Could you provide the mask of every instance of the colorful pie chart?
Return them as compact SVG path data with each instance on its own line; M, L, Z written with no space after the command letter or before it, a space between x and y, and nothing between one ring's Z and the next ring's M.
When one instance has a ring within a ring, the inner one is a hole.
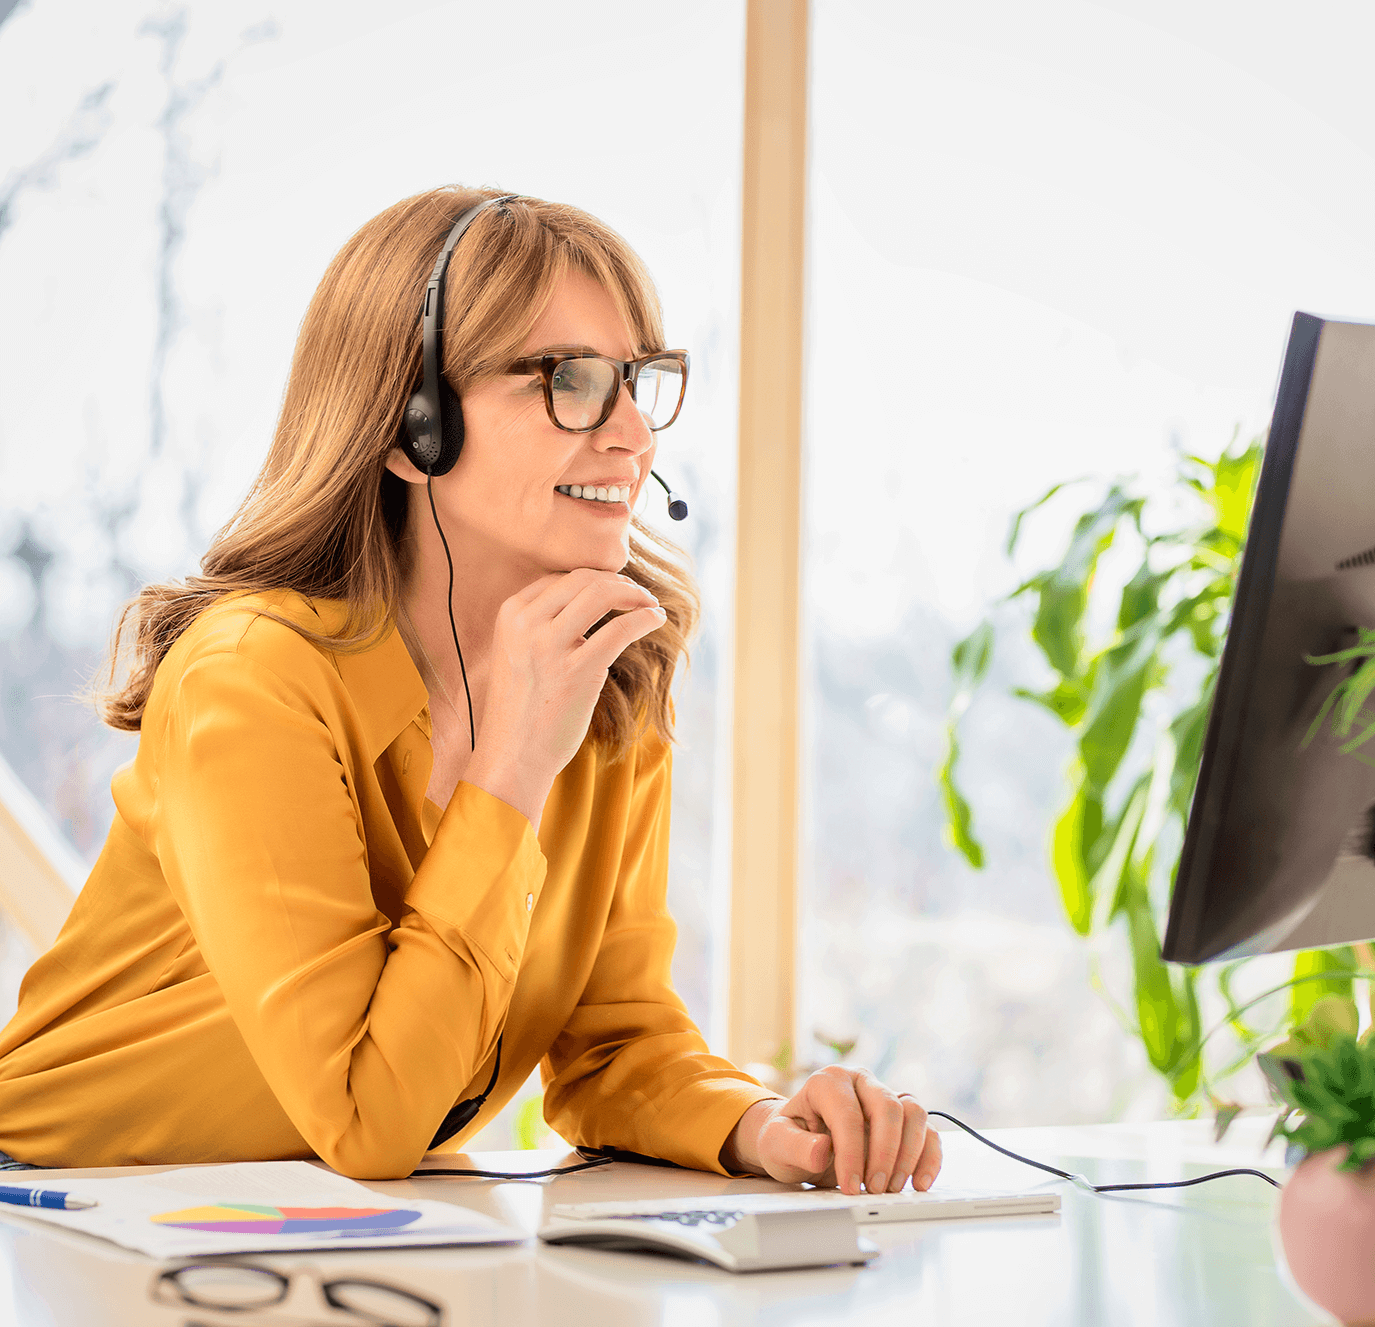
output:
M282 1235L303 1234L352 1236L396 1230L417 1220L421 1214L415 1210L342 1207L283 1207L233 1203L222 1203L159 1214L150 1218L154 1223L191 1230L229 1233L243 1235Z

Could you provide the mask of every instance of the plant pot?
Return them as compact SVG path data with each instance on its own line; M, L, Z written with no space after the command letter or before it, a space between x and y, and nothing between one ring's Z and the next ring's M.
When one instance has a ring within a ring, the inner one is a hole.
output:
M1296 1169L1284 1186L1279 1206L1278 1231L1288 1269L1298 1288L1312 1301L1350 1327L1375 1327L1375 1165L1350 1173L1337 1170L1348 1150L1343 1146L1309 1156Z

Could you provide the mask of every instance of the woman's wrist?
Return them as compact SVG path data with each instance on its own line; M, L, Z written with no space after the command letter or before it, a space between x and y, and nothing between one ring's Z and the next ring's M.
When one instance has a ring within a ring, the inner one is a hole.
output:
M553 783L522 768L511 761L488 755L479 744L462 776L464 782L470 783L511 806L527 818L534 829L538 831L544 805Z
M766 1174L761 1162L758 1146L758 1138L764 1124L779 1104L778 1099L766 1099L754 1103L745 1111L728 1137L719 1154L720 1163L726 1171Z

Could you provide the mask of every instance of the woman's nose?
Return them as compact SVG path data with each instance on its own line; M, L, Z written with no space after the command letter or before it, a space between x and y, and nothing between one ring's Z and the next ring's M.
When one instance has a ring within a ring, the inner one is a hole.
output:
M649 449L653 444L653 435L644 416L638 409L629 385L623 381L611 413L606 422L592 434L593 443L601 447L619 447L640 454Z

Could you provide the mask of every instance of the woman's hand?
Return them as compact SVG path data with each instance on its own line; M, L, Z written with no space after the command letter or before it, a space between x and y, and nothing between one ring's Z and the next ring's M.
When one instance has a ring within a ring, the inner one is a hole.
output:
M463 777L522 811L536 828L553 780L581 747L612 662L633 642L662 625L666 616L653 595L626 576L607 571L585 568L544 576L505 602L498 612L478 741ZM587 639L586 632L609 613L619 613Z
M785 1183L809 1182L822 1187L838 1187L847 1194L858 1194L862 1183L869 1192L899 1192L910 1178L917 1189L928 1189L940 1170L942 1153L938 1132L929 1127L927 1113L911 1096L895 1094L868 1071L831 1065L811 1074L791 1100L758 1102L745 1112L721 1152L724 1167L764 1174Z

